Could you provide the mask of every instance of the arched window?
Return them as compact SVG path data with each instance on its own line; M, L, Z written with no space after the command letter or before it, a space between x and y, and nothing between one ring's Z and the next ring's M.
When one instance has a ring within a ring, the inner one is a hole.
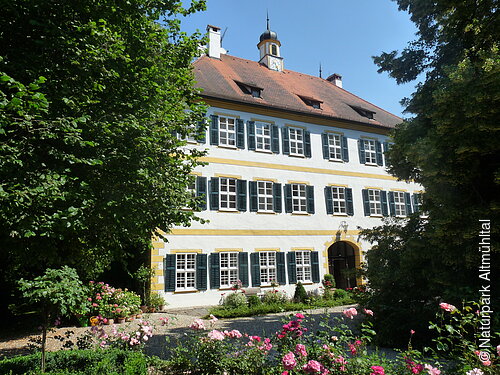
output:
M278 50L276 44L271 44L271 54L275 56L279 55L278 54Z

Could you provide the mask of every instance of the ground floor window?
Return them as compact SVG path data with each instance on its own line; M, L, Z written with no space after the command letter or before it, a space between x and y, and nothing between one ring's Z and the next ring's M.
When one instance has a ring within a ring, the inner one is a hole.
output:
M220 287L224 288L231 287L237 282L239 278L238 269L238 252L221 252L220 255Z
M296 259L296 265L297 281L304 282L311 282L311 262L310 251L295 251Z
M269 252L260 252L259 260L260 262L260 281L261 285L267 285L277 281L276 266L276 252Z
M187 253L183 254L176 254L176 290L188 290L196 288L196 253Z

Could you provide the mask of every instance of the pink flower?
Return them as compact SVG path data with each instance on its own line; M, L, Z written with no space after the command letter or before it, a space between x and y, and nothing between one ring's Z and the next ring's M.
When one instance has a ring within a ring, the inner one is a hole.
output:
M163 326L167 325L169 320L169 318L167 317L160 317L159 320L161 321L162 325Z
M474 369L467 372L466 375L484 375L483 371L479 370L481 369L475 368Z
M100 342L99 346L102 348L104 348L106 344L106 340L105 342L104 340Z
M90 297L87 298L88 301L92 301L92 298Z
M343 314L347 317L351 319L353 319L353 317L357 315L357 310L355 308L351 308L343 311Z
M489 366L491 365L491 361L489 359L485 361L481 361L483 366Z
M306 317L302 314L300 313L296 313L298 314L295 314L295 317L299 319L303 319Z
M218 322L218 317L217 319L214 315L210 314L210 321L212 324L216 322L217 320Z
M500 356L500 346L499 344L496 348L498 356Z
M410 331L411 335L415 334L415 332L412 328Z
M301 344L297 344L295 349L295 353L300 356L305 357L307 356L307 353L305 345Z
M211 340L215 340L220 341L224 340L224 336L223 332L216 330L212 330L212 331L208 333L208 336Z
M439 305L441 309L446 310L444 311L452 312L456 310L456 307L453 305L446 303L440 303Z
M364 313L367 315L373 316L374 315L373 311L368 309L364 309Z
M285 369L288 370L292 370L297 364L294 353L292 352L288 352L290 353L285 354L283 358L282 359L282 363Z
M385 375L384 368L381 366L371 366L370 368L373 372L369 375Z
M283 375L289 375L289 372L288 371L284 371L280 374Z
M229 337L232 338L241 338L242 336L242 334L237 330L233 330L231 331L224 331L224 334Z
M429 375L440 375L441 373L441 371L439 369L435 368L432 366L428 364L425 364L424 367L427 371Z
M195 330L205 330L205 326L203 321L200 319L195 319L191 325L188 327Z
M99 305L96 303L92 303L92 304L93 307L97 307Z
M312 374L321 373L323 369L323 366L318 362L314 360L311 360L307 362L302 368L306 373Z

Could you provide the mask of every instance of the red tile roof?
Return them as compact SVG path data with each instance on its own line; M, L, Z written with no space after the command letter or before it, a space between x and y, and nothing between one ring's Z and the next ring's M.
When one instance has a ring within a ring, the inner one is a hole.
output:
M271 70L258 62L239 58L228 55L221 55L221 60L203 56L194 62L194 72L198 87L203 88L202 97L213 98L295 112L316 116L371 125L375 127L392 128L403 120L402 119L368 102L324 79L288 70L281 72ZM243 92L236 82L262 89L261 98L256 98ZM305 103L301 98L310 98L321 102L321 109L315 109ZM351 107L359 107L373 113L373 120L363 116Z

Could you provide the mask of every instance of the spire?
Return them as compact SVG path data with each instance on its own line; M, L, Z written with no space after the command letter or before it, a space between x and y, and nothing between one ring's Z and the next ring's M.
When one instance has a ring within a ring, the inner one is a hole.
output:
M319 64L319 78L322 78L322 70L321 61Z

